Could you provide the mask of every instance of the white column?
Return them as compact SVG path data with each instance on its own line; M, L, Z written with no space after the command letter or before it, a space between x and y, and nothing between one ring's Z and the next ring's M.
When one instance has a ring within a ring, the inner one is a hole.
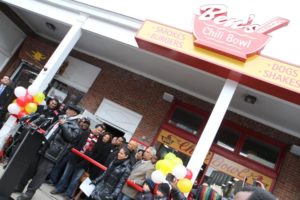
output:
M37 77L33 83L33 87L38 88L38 91L44 91L52 80L54 76L62 64L81 36L82 33L81 28L83 24L89 15L81 14L76 22L72 26L59 45L49 59L46 64ZM0 131L0 154L3 149L3 146L6 140L9 135L14 134L14 128L16 124L16 117L10 116L3 126Z
M199 172L207 154L211 146L219 128L221 123L228 108L232 98L238 85L238 82L227 79L219 96L212 112L205 127L199 140L191 157L187 166L187 168L191 170L193 174L192 180L190 181L194 182Z
M87 18L87 16L85 15L81 15L78 20L71 28L61 42L49 59L43 69L39 74L33 83L33 86L39 88L39 91L44 91L48 86L48 85L52 80L54 76L62 64L81 36L82 32L81 31L81 27L84 22Z

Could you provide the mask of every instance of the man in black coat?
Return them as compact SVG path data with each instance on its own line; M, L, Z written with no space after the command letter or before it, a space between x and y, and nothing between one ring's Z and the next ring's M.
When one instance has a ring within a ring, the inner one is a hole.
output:
M80 133L80 128L78 124L78 116L82 110L80 108L74 105L69 105L66 111L66 115L61 117L58 121L48 128L45 134L45 137L49 144L45 151L43 156L40 160L37 170L35 174L27 188L27 191L18 197L17 200L30 200L34 195L36 191L42 184L57 162L59 162L70 150L78 141Z
M7 76L3 76L3 77L0 82L0 127L2 127L3 123L4 119L5 121L5 116L7 112L7 107L11 102L14 95L14 90L12 86L10 78Z

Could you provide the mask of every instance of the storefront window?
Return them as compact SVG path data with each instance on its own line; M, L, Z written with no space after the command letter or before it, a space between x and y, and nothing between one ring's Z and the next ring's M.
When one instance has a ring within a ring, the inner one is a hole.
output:
M269 167L274 168L277 160L279 156L280 149L277 147L252 137L247 137L242 147L240 154L241 155Z
M174 112L169 121L169 123L175 125L175 126L195 135L199 134L198 133L198 131L203 121L203 117L185 109L177 107Z
M240 134L236 131L230 128L226 127L222 126L224 127L220 127L220 128L218 131L217 135L214 140L214 144L215 144L224 148L231 151L235 151L234 150L239 139Z
M70 86L59 81L54 79L50 84L46 91L48 97L57 98L61 103L72 104L78 104L84 95L84 93Z
M183 161L183 165L187 165L190 158L190 157L170 147L164 144L158 143L159 145L158 149L158 153L157 154L160 159L163 159L166 154L170 152L172 152L173 153Z

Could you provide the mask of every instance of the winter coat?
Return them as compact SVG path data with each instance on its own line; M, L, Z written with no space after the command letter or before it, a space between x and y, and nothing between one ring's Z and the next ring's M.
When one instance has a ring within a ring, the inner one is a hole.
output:
M151 178L151 175L152 173L155 169L154 165L150 160L148 161L138 161L133 167L129 177L128 176L128 180L130 180L141 186L142 186L144 182L147 178ZM124 185L123 190L122 188L122 193L128 196L134 200L137 194L137 190L128 185Z
M154 196L150 191L146 192L139 192L136 197L135 200L153 200Z
M76 119L71 119L73 120L68 120L63 124L58 126L53 135L49 138L50 143L49 145L46 149L44 155L45 158L55 163L56 163L62 159L78 141L80 132L80 128L78 124L78 120ZM46 135L56 124L56 123L47 129Z
M96 182L96 186L94 190L91 195L91 197L95 200L102 200L106 199L107 196L112 198L113 199L117 199L117 195L118 196L130 173L130 167L129 160L128 159L124 160L114 160L110 165L106 171L93 182Z

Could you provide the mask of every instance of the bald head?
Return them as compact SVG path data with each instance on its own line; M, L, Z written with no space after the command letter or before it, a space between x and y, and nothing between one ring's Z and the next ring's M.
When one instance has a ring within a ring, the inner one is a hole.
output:
M130 151L136 151L137 147L138 147L138 143L136 141L132 140L130 141L129 142L127 146Z

